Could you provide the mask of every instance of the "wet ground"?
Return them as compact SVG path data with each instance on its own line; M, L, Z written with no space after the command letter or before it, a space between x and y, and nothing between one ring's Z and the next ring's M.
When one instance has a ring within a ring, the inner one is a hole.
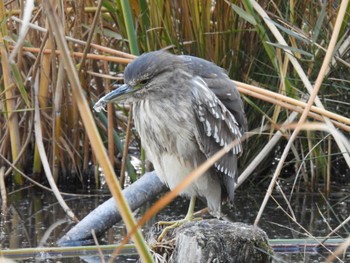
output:
M311 235L317 237L325 236L349 216L350 206L350 188L333 186L333 194L327 199L321 194L309 194L303 193L295 194L291 197L287 196L290 201L291 212L285 200L280 193L274 192L275 201L270 199L259 225L268 235L270 239L289 239L306 238ZM13 193L9 193L7 209L1 211L0 232L0 242L1 250L21 248L33 248L41 246L56 246L55 242L67 232L72 226L54 197L51 193L32 188L28 188ZM235 206L231 208L225 207L224 212L232 220L252 224L256 216L264 197L264 189L251 188L247 190L237 190ZM67 203L80 220L101 203L110 197L107 190L88 194L65 197ZM285 251L276 255L276 262L323 262L328 253L313 252L289 253ZM189 200L182 198L177 198L172 204L161 212L154 220L166 220L185 216ZM120 236L126 232L122 223L121 223L116 225L111 229L100 239L101 243L111 244L120 242ZM45 255L40 254L35 258L22 259L23 262L86 262L80 257L60 258L47 259ZM350 232L350 225L347 224L332 237L347 237ZM135 256L125 255L117 262L135 262ZM344 262L350 262L350 252L343 256ZM196 210L203 208L202 204L197 204ZM145 208L138 210L137 215L140 215ZM291 216L295 218L298 223L293 222Z

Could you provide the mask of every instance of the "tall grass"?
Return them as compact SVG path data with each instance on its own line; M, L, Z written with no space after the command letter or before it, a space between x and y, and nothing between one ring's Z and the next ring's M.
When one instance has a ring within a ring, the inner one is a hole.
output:
M140 53L164 48L176 54L189 54L207 59L226 69L230 77L235 80L244 100L250 130L262 130L259 134L245 142L245 152L240 159L241 183L249 176L265 185L276 166L295 126L288 124L298 121L298 114L303 112L320 72L339 12L340 3L332 1L295 1L291 0L263 1L208 0L178 1L153 0L125 1L103 0L101 8L99 1L57 1L57 12L79 80L86 98L91 105L100 97L110 90L112 83L122 83L122 73L126 64ZM48 14L43 1L36 1L32 12L23 6L27 1L0 1L0 49L1 53L0 104L0 170L6 167L7 186L13 185L18 187L24 183L21 172L28 174L32 179L42 182L45 174L40 157L44 152L47 157L47 163L44 167L52 171L53 180L62 185L72 184L79 187L99 187L99 155L95 157L86 126L86 114L81 112L79 97L71 84L53 29L49 25ZM325 117L328 126L305 125L294 141L283 165L280 179L293 182L293 189L312 191L331 191L330 181L349 182L350 171L344 160L348 155L346 146L341 151L343 136L329 126L334 125L347 135L350 128L349 111L350 83L348 78L350 65L350 6L348 5L341 25L329 69L322 72L324 79L307 120L324 122ZM138 137L128 126L130 107L122 105L117 106L109 105L107 114L95 113L94 118L115 170L126 170L131 181L138 178L129 156L123 154L124 144L132 146L129 151L138 158L143 155ZM25 11L29 12L30 24L22 25L22 21ZM35 119L34 106L40 106L40 117ZM38 93L38 105L35 104L34 85ZM20 33L23 26L30 27L24 35ZM34 121L40 119L40 125Z
M131 53L129 44L143 52L165 48L175 53L195 55L212 61L227 70L231 78L305 101L308 93L286 54L286 47L277 42L274 36L249 1L148 1L130 2L131 11L126 13L122 3L105 0L95 27L91 28L96 9L94 1L59 2L59 12L66 35L70 37L68 43L80 74L81 82L88 99L92 102L109 90L110 82L121 82L119 75L128 59L117 63L108 61L111 51L102 49L99 45ZM38 3L31 16L31 22L38 26L30 28L12 65L6 61L18 37L21 23L16 22L12 15L21 18L23 14L23 2L6 2L2 8L2 44L1 113L1 154L13 163L17 159L17 167L40 178L42 172L33 131L33 96L32 89L35 72L39 73L39 102L41 110L41 124L46 149L55 179L63 183L74 179L84 185L89 177L97 176L96 161L91 151L77 108L75 99L60 61L60 54L51 51L57 48L47 21L45 11ZM338 5L311 1L277 1L265 2L262 6L287 42L288 49L301 65L311 84L316 78L333 28ZM303 180L309 190L316 190L330 173L340 177L350 171L345 165L335 166L343 163L338 147L324 132L307 131L300 134L294 144L294 151L290 154L283 170L286 177L293 176L299 169L304 175ZM348 96L350 86L345 73L349 71L349 12L343 22L336 48L337 52L319 93L323 104L327 109L349 118ZM275 132L274 125L282 122L292 113L288 109L256 99L244 96L250 129L270 124L269 132L248 141L245 152L240 162L242 171L250 163ZM121 140L125 134L126 119L110 109L107 122L96 115L101 134L105 140L114 138L115 149L110 147L110 158L115 157L115 169L121 168L120 158L122 150ZM273 150L255 170L256 175L270 174L286 141L281 139ZM107 135L107 125L114 127L121 137ZM21 177L14 174L14 184L22 184ZM130 32L136 32L137 44L131 37ZM132 167L128 161L128 173L134 175ZM94 60L93 54L105 55ZM134 21L133 30L127 23ZM84 40L93 43L86 47ZM284 136L288 137L288 132L283 132ZM23 144L28 135L29 141ZM139 144L136 136L134 143Z

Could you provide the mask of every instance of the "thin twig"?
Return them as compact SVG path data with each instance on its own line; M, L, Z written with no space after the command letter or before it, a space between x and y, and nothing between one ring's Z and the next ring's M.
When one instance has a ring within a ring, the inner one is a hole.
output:
M122 160L120 176L120 184L122 188L123 188L125 181L125 173L127 160L128 152L131 136L132 118L132 108L130 108L128 118L128 122L126 131L126 135L123 153Z
M5 211L7 206L7 195L5 181L5 168L3 165L0 169L0 190L2 202L2 211Z
M75 222L79 221L62 197L56 184L52 174L43 143L42 138L42 132L40 114L39 110L38 91L39 87L38 80L38 74L37 74L34 85L35 89L35 109L34 120L35 136L36 142L40 156L41 161L48 181L53 192L57 200L67 215Z
M92 228L91 232L93 239L95 243L95 245L97 249L100 259L102 263L105 263L105 261L103 253L100 247L99 242L95 233L95 230L93 229Z
M82 70L84 67L87 56L88 52L89 54L92 39L94 35L94 33L100 14L102 6L103 1L101 0L99 0L98 3L96 11L94 16L92 25L90 28L88 38L86 42L85 49L84 47L83 55L81 59L79 64L78 75L80 75Z

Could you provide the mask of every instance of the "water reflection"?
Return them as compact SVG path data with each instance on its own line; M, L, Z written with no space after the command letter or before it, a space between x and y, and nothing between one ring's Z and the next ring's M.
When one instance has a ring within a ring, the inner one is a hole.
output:
M7 249L45 247L55 246L55 242L67 232L72 226L70 222L52 194L36 189L29 188L9 195L7 210L2 209L0 224L0 240L1 250ZM300 194L292 196L290 205L292 209L291 212L281 195L274 194L275 201L270 199L259 226L266 231L270 239L293 238L305 238L310 234L317 237L326 235L349 216L350 206L349 192L345 189L334 194L327 200L319 194ZM234 208L224 207L224 213L232 220L252 224L259 209L264 196L255 189L247 191L239 190L236 195L236 202ZM109 197L108 192L100 192L93 196L78 196L65 198L67 203L80 220ZM187 211L188 201L183 198L178 198L171 205L163 210L149 225L158 220L169 220L183 217ZM325 259L323 254L316 253L286 254L278 254L279 260L276 262L313 262ZM111 244L120 242L120 236L125 234L123 223L114 226L100 239L101 243ZM349 224L338 231L336 237L345 237L349 235ZM45 259L45 255L42 257L26 259L26 262L52 262ZM67 259L61 257L60 262L86 262L76 257ZM135 261L135 256L125 258L119 258L118 262L130 262ZM197 211L205 206L197 202ZM146 207L138 210L138 215L142 214ZM346 260L350 260L350 255L345 255ZM293 216L298 223L292 221Z

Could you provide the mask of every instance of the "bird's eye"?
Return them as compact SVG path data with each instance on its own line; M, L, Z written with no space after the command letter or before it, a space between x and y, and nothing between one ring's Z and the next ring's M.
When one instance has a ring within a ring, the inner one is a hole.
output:
M139 83L142 85L146 85L147 84L149 80L147 79L143 79L142 81L141 79Z

